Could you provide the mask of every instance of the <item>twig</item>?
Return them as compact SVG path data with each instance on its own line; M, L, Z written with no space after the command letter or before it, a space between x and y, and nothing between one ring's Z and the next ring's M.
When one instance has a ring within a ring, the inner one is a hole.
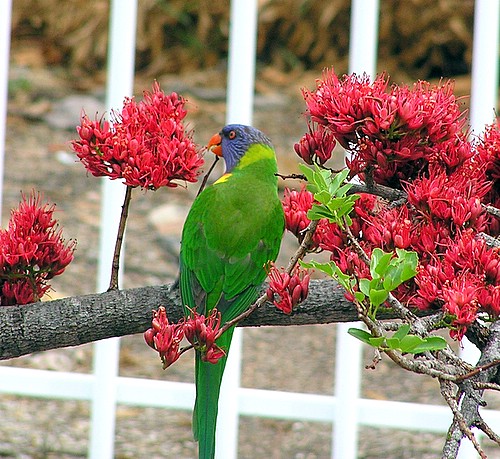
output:
M456 381L459 382L472 377L492 367L500 365L500 360L496 360L483 365L475 367L472 371L471 371L463 375L457 377Z
M121 250L123 242L124 234L126 226L126 221L128 217L128 212L131 199L132 191L133 187L127 185L121 214L115 246L112 264L111 276L108 291L114 290L118 290L119 267Z
M472 381L473 388L477 390L487 390L487 389L491 390L500 391L500 385L495 383L487 382L482 382Z
M488 213L498 218L500 218L500 209L497 208L491 205L483 205L483 207L487 213Z
M304 237L299 247L290 260L285 270L290 274L300 259L302 259L312 246L313 242L313 237L317 227L319 223L319 220L312 220L308 226L305 230Z
M203 179L199 189L197 193L197 196L202 192L205 187L209 177L216 165L219 159L219 156L215 155L215 158L213 163L205 175Z
M375 349L373 358L371 363L366 365L365 368L366 369L375 370L377 365L382 359L379 349Z
M296 174L294 173L286 175L278 173L275 173L275 176L279 177L284 180L287 179L295 179L307 181L306 177L302 174Z
M348 192L348 194L352 194L365 193L373 194L388 200L388 201L392 201L407 200L407 194L403 191L382 185L374 183L370 188L364 184L354 183Z
M484 240L486 244L489 248L496 248L500 247L500 240L497 238L491 236L483 232L479 232L476 236L479 238L484 239Z
M475 423L476 427L481 430L493 441L499 445L500 445L500 436L494 432L488 424L481 418L480 419L480 420Z

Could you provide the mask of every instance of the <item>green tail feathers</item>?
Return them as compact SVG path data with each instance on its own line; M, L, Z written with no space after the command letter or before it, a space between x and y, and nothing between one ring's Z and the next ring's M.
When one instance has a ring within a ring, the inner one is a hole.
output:
M193 431L194 437L199 443L199 459L213 459L215 454L215 437L220 389L221 382L225 367L229 348L234 330L234 327L225 332L216 342L226 353L226 357L221 358L216 364L201 361L200 353L196 352L195 368L196 390L196 400L193 413Z

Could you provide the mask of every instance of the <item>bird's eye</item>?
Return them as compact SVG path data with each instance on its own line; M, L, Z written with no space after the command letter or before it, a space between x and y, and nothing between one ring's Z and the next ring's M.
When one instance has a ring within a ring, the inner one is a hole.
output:
M235 138L236 136L236 131L232 130L228 133L228 138L231 140Z

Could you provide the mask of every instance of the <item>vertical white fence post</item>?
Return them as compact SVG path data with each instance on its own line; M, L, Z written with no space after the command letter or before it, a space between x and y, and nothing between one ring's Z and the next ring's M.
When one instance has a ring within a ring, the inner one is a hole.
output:
M253 111L256 49L257 23L257 0L231 0L228 67L226 123L252 124ZM242 337L243 331L237 327L234 333L225 373L222 381L216 437L216 459L231 459L237 457L239 416L238 407L238 394L240 382Z
M499 48L500 0L476 0L474 12L474 26L471 80L470 123L472 134L477 136L484 131L485 126L493 122L497 106L498 88L498 69L499 61L498 56ZM473 364L477 362L480 356L479 350L464 338L464 346L461 352L461 357ZM463 439L459 453L459 459L472 459L478 457L477 453L471 442Z
M111 459L114 455L114 440L116 413L116 380L119 368L119 337L97 342L94 346L94 381L91 406L91 422L89 455L90 459ZM133 92L137 5L137 0L111 0L110 5L110 26L108 50L108 67L106 101L108 113L112 108L119 109L125 96L131 96ZM101 225L97 287L99 292L106 290L109 284L113 251L126 187L121 183L103 179L102 184Z
M362 344L347 333L348 328L354 324L344 323L337 326L336 352L335 359L335 388L336 406L334 420L332 442L332 458L353 459L357 458L358 428L358 401L360 396L361 374ZM351 21L349 57L349 72L361 74L365 72L373 78L376 73L378 30L379 0L353 0L351 6Z
M0 222L1 224L3 196L4 161L5 153L6 127L8 96L9 66L10 47L11 27L11 16L12 4L11 0L3 0L0 4Z
M474 15L474 32L471 77L470 125L476 135L482 132L486 124L491 124L495 117L495 110L497 106L499 65L498 55L499 49L499 28L500 0L476 0Z

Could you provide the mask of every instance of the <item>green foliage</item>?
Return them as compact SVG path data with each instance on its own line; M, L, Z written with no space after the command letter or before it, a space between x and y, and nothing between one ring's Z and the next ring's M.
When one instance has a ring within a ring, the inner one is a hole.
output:
M404 353L418 354L428 351L435 351L444 349L447 344L445 339L439 336L431 336L424 338L408 333L410 329L410 324L404 324L390 337L384 336L378 337L374 337L365 330L354 328L350 328L347 332L352 336L373 347L383 350L395 350Z
M363 303L367 299L369 303L368 314L370 317L375 318L378 307L386 301L391 291L395 289L404 282L415 276L418 259L416 252L407 251L402 249L396 249L396 254L391 252L387 253L378 248L374 248L370 261L370 272L372 279L364 278L358 279L353 276L345 275L333 261L325 263L321 263L314 261L307 263L300 263L305 267L319 270L334 278L341 286L352 294L359 303Z
M370 272L372 279L359 279L359 289L369 300L371 307L369 311L370 316L375 317L378 307L386 301L390 292L396 289L399 285L415 276L418 262L418 255L414 252L401 249L396 249L396 257L392 252L387 253L376 247L372 253L370 260Z
M369 262L370 278L359 278L343 273L339 267L333 261L322 263L313 260L309 262L299 261L303 267L320 271L335 279L344 289L352 294L358 304L364 306L369 317L375 320L378 309L389 297L390 292L398 288L401 284L415 276L418 263L418 257L416 252L397 249L393 252L385 252L379 248L375 248L372 252ZM343 227L353 224L348 214L352 211L357 195L346 195L352 185L345 182L349 173L347 169L336 174L315 165L314 169L303 165L299 165L308 182L307 189L312 193L316 202L308 212L308 218L315 220L324 218ZM409 334L410 325L404 324L391 336L374 336L365 330L354 328L348 329L350 334L365 343L381 350L394 350L404 353L418 354L423 352L440 350L446 347L447 343L442 337L434 336L423 338L413 334Z
M313 195L318 204L314 203L307 215L310 220L318 220L324 218L343 227L345 218L347 225L351 225L352 221L349 216L355 202L359 197L359 195L347 195L347 193L353 185L345 182L350 170L345 169L336 174L332 174L329 170L321 168L316 164L313 169L301 164L299 166L301 170L308 182L307 188Z

